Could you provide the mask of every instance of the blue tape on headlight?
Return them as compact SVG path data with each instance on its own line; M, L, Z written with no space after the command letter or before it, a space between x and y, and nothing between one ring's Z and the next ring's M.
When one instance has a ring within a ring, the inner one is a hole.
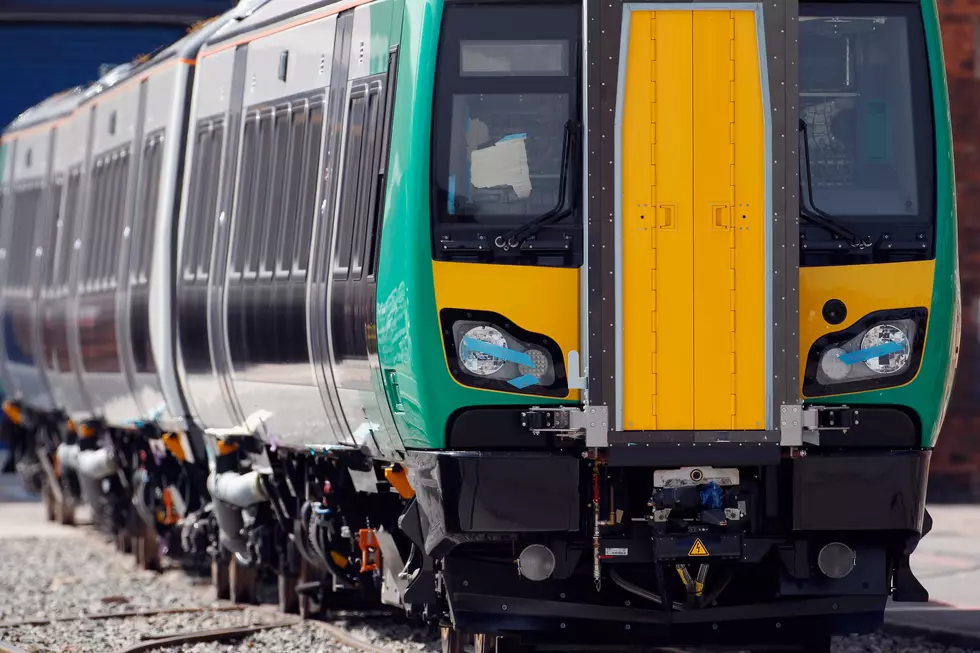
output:
M502 347L469 337L463 337L461 345L474 351L486 354L493 357L511 362L527 367L534 368L535 364L529 355L523 352L515 351L505 347Z
M530 386L538 383L538 378L531 374L527 374L510 380L508 382L519 389L523 389Z
M903 350L903 346L899 343L893 342L887 342L876 346L843 354L838 357L840 361L850 365L866 361L878 357L898 352Z

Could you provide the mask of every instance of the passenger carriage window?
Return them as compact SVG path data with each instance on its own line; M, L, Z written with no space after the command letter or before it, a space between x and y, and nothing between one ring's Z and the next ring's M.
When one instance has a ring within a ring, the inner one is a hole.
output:
M134 218L134 233L137 239L137 244L133 250L134 260L130 267L132 271L131 281L141 284L147 283L149 266L152 255L153 234L155 227L157 203L159 195L162 149L162 136L157 133L148 137L144 146L141 180L138 185L137 212Z
M108 250L106 258L106 268L104 279L108 287L115 287L117 283L118 272L121 255L123 232L125 221L126 191L127 191L131 157L128 148L121 152L116 163L116 172L113 189L113 208L109 216L109 222L111 229L107 242Z
M35 186L22 189L15 193L12 219L13 223L8 256L8 287L21 290L25 289L29 286L30 276L30 264L34 254L33 239L33 233L37 218L37 213L41 192L40 188Z
M347 122L344 149L344 165L341 181L341 196L334 255L334 279L339 280L347 279L350 273L356 205L363 161L364 127L368 108L367 85L361 84L352 88L348 107Z
M112 228L112 216L114 212L114 188L118 165L118 158L114 156L107 156L103 172L103 202L101 210L95 218L98 222L98 241L95 245L96 255L93 260L94 266L93 280L97 289L100 289L106 276L105 271L108 266L108 259L110 255L108 251Z
M107 172L107 164L100 158L95 164L91 177L91 210L88 217L87 238L83 241L84 263L85 272L82 277L85 292L89 291L96 278L96 273L99 245L101 241L101 217L104 213L105 191L105 180Z
M260 276L271 276L275 268L275 260L281 223L286 219L283 211L285 191L284 186L290 136L290 114L288 105L275 110L273 149L270 158L273 164L270 173L269 190L265 198L262 229L261 256L259 268Z
M285 186L285 195L282 213L282 226L280 230L276 268L276 277L288 278L292 266L297 226L301 218L299 214L302 203L302 183L304 172L305 145L307 126L307 103L303 101L293 105L289 131L289 148L284 167L286 177Z
M62 199L65 181L63 176L59 176L54 182L48 210L48 216L45 222L46 231L46 240L42 255L44 264L43 268L42 287L47 290L52 288L55 263L55 259L59 225L62 219Z
M304 149L303 176L303 195L299 210L299 219L296 239L295 266L293 273L296 278L305 278L311 250L312 226L317 210L317 189L320 176L320 162L323 122L323 104L318 99L310 107L309 122Z
M253 187L256 182L254 177L256 168L257 147L258 113L249 113L245 119L242 146L242 155L235 210L237 214L235 218L232 257L232 273L235 277L241 274L244 266L244 261L247 251L249 226L251 222L253 206L250 200Z
M368 85L367 102L367 114L364 127L364 140L357 195L355 229L352 248L351 273L353 278L362 279L366 259L369 255L368 249L373 247L374 228L372 211L373 199L378 182L380 145L380 126L382 95L381 81L375 81Z
M216 218L218 190L221 166L221 152L223 147L224 127L223 122L217 122L214 127L209 142L207 162L206 166L202 171L206 186L203 195L204 206L201 215L200 227L197 232L200 243L196 260L197 272L196 277L198 281L206 281L209 275L214 227Z
M58 230L55 261L54 286L59 289L66 289L71 254L74 247L74 228L78 206L81 178L79 169L75 168L70 172L67 187L65 208L62 220Z
M208 270L201 269L206 257L210 258L211 242L203 243L207 233L212 233L216 206L218 169L223 127L220 122L204 119L198 123L194 153L192 162L186 222L184 230L182 273L185 280L192 283L195 279L206 279Z
M95 266L94 279L97 289L101 289L105 282L111 256L110 249L116 200L115 195L115 189L119 163L118 155L106 156L106 163L103 178L103 206L97 218L99 225L99 239L96 247L97 255L94 260Z
M108 247L112 229L111 225L114 208L114 191L115 179L117 174L118 160L117 156L107 156L103 172L103 202L101 210L95 218L98 223L98 241L95 245L96 255L93 260L94 266L93 280L97 289L100 289L104 280L109 256Z
M274 141L273 125L274 115L270 109L260 115L258 130L258 145L256 173L251 188L248 230L245 236L247 245L243 276L253 278L257 276L261 251L261 241L264 234L264 224L265 210L271 188L270 178Z
M202 121L198 126L195 138L193 158L191 164L185 223L183 230L182 257L182 276L185 281L193 282L195 256L194 249L198 244L195 235L201 204L200 196L203 191L203 181L200 174L207 141L210 137L210 128L207 121Z
M211 124L206 124L198 135L198 147L194 159L194 177L195 191L192 197L193 216L187 227L187 233L188 243L185 266L185 276L192 281L196 278L196 272L200 249L203 244L200 237L200 233L202 221L207 219L206 211L207 185L208 181L206 172L210 166L210 146L213 134Z

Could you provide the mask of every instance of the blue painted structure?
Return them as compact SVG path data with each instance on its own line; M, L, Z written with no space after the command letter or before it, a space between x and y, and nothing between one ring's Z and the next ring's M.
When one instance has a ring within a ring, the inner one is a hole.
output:
M235 0L4 0L0 6L0 127L8 124L24 110L57 92L94 81L98 77L101 64L117 65L170 44L182 36L190 25L223 12L235 4Z

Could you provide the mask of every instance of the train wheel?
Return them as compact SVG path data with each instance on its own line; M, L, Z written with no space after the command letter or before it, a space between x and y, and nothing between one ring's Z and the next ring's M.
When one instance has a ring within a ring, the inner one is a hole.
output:
M453 628L452 626L440 625L441 641L441 649L442 653L464 653L467 642L467 638L466 634Z
M322 607L319 600L321 593L314 595L308 591L298 595L298 613L301 618L306 619L312 618L318 615L321 611ZM299 584L303 584L319 580L325 583L330 581L319 578L321 577L304 558L300 563L300 569Z
M55 510L57 522L63 525L71 526L75 525L75 506L71 499L60 502L55 502Z
M229 580L230 596L232 601L237 604L251 604L256 602L257 570L246 566L239 561L237 555L232 555L229 565Z
M142 536L137 530L137 534L128 534L127 536L130 540L131 546L137 566L142 568L143 562L142 555L143 551Z
M226 600L230 599L229 571L229 565L222 562L217 559L212 559L211 564L211 581L216 593L216 598L220 600Z
M133 542L135 538L131 536L129 528L121 528L116 535L116 543L117 549L120 553L127 554L133 553Z
M497 637L482 633L474 635L473 644L474 653L496 653L497 649Z
M45 507L47 521L52 522L56 521L55 500L53 493L49 486L46 482L42 487L42 496Z
M144 523L139 526L140 534L137 539L137 558L142 568L147 570L160 571L159 543L155 529L151 526Z
M297 577L281 573L277 576L278 584L278 605L280 611L289 614L298 614L300 610L300 601L296 591Z

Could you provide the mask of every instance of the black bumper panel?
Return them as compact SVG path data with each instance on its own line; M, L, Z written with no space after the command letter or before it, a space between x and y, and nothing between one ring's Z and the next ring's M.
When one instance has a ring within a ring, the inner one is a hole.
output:
M814 455L793 460L793 529L807 531L861 531L892 530L921 532L931 451L902 451L894 452L821 456Z

